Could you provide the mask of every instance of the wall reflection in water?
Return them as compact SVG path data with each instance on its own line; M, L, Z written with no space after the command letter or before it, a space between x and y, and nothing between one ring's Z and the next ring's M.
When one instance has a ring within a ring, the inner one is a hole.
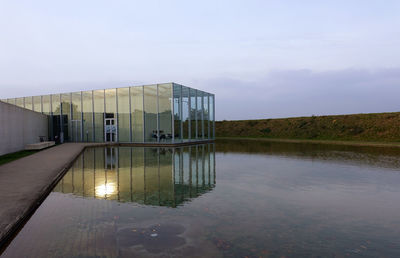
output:
M150 148L128 147L96 148L86 149L54 189L53 192L70 193L82 197L112 200L123 202L132 202L149 205L175 207L212 190L215 186L216 181L215 166L215 144L207 144L178 148Z

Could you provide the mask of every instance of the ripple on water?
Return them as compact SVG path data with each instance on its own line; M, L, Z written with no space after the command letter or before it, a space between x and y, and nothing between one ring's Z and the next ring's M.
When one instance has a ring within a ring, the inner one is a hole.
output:
M169 249L174 249L178 247L183 246L186 242L185 238L179 235L185 232L185 228L181 225L177 224L157 224L146 228L126 228L119 230L117 234L118 240L120 247L125 248L141 245L149 252L154 253L158 253L163 252Z

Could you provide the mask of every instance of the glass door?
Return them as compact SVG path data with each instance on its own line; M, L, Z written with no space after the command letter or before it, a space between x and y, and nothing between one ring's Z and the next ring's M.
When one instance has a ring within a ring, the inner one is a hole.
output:
M115 118L106 118L105 121L105 142L116 142L116 127Z

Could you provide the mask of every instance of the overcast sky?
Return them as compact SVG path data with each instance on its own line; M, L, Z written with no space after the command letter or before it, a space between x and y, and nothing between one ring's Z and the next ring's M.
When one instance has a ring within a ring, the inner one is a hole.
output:
M176 82L216 94L217 120L286 117L305 115L313 115L400 111L400 0L301 0L256 1L252 0L152 1L105 1L0 0L0 98L25 96L166 82Z

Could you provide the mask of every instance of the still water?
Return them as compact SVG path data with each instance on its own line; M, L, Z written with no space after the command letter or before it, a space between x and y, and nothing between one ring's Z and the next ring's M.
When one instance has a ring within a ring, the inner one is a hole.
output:
M79 158L3 253L3 257L149 257L317 257L400 257L400 150L388 148L352 147L306 144L275 143L251 141L218 141L214 144L177 148L148 148L126 147L87 149Z

